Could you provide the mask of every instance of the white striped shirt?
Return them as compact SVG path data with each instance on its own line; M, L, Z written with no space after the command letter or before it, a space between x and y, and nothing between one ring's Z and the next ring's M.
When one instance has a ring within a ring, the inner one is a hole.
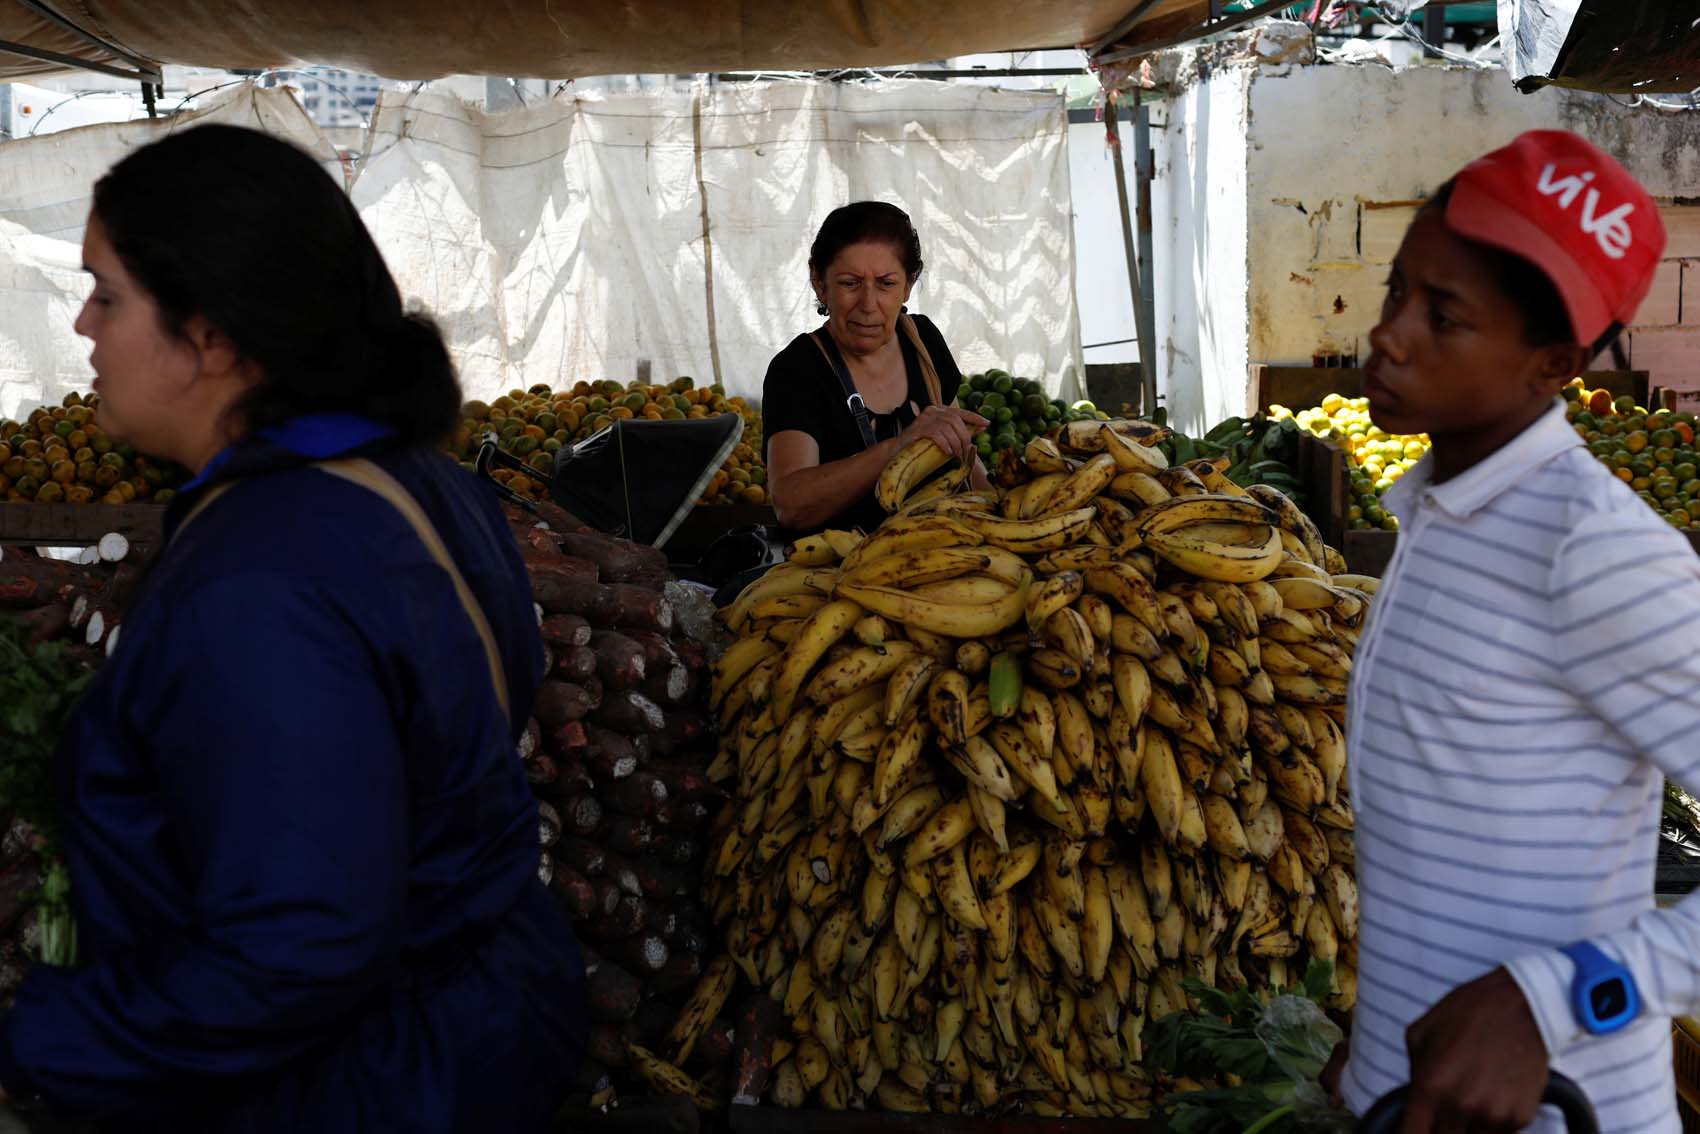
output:
M1678 1132L1668 1017L1700 1007L1700 894L1663 912L1654 908L1653 885L1663 777L1700 788L1700 562L1687 542L1582 446L1559 404L1517 438L1471 470L1436 486L1427 456L1386 496L1401 522L1401 535L1358 651L1349 704L1348 737L1361 904L1358 1003L1343 1093L1356 1113L1409 1077L1405 1031L1451 990L1505 964L1525 993L1556 1068L1578 1081L1597 1108L1605 1132ZM1642 1017L1614 1035L1595 1039L1580 1028L1569 1004L1574 965L1558 948L1586 938L1631 969L1643 999ZM1538 1129L1564 1128L1550 1113Z

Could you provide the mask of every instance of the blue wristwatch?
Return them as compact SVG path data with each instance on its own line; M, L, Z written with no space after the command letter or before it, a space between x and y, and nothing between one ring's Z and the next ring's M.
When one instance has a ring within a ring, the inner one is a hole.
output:
M1627 968L1609 957L1588 940L1564 946L1561 951L1575 963L1576 971L1571 987L1572 1007L1578 1023L1591 1035L1606 1035L1617 1031L1631 1023L1639 1014L1641 1005L1640 997L1632 975Z

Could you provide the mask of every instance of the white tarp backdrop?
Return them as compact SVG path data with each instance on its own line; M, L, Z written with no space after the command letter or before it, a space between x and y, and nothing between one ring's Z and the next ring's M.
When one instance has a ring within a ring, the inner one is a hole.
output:
M936 320L965 372L996 365L1043 380L1049 392L1082 396L1065 113L1058 95L912 81L869 85L796 82L706 85L690 92L596 98L566 95L541 105L491 117L435 92L387 95L374 119L367 154L351 192L408 300L438 316L459 364L467 396L488 398L517 386L600 378L633 379L646 358L656 382L685 374L757 396L769 357L796 334L818 324L805 270L809 243L827 211L850 200L879 197L907 208L919 228L927 267L909 307ZM205 121L238 122L280 134L334 163L333 151L286 93L242 87L167 125L99 126L0 146L0 416L88 387L87 346L70 328L88 286L79 271L79 247L91 184L115 159L162 130Z
M685 374L757 396L768 360L796 334L818 324L806 266L810 241L829 210L854 199L879 198L906 208L920 232L926 268L909 306L937 321L965 371L997 365L1045 379L1052 390L1076 388L1079 355L1065 114L1059 96L914 81L871 86L819 83L725 84L657 95L566 98L493 117L429 91L385 100L374 120L370 152L352 194L405 292L436 313L456 347L468 394L485 397L514 387L600 378L630 380L646 358L657 381Z
M81 269L81 242L95 180L130 151L173 130L206 123L240 124L285 138L314 154L341 178L339 157L289 94L243 86L218 94L197 111L157 122L142 121L95 126L0 144L0 417L12 417L39 404L58 404L66 393L87 391L92 375L87 360L91 345L71 329L92 284Z

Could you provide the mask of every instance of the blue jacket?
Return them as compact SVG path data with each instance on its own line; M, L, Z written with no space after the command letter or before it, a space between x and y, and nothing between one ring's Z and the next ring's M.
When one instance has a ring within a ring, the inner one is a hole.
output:
M586 1033L582 963L565 912L538 879L537 813L514 744L542 676L543 653L522 561L492 496L440 453L388 444L383 429L356 417L305 417L227 450L171 507L169 533L209 483L236 482L165 549L123 624L119 643L80 706L62 751L68 856L82 957L76 969L34 968L0 1030L0 1082L12 1096L39 1096L57 1110L129 1131L527 1131L544 1129L569 1085ZM356 453L374 458L421 502L482 606L502 651L516 722L501 715L482 646L449 581L403 518L376 493L304 466L312 459Z

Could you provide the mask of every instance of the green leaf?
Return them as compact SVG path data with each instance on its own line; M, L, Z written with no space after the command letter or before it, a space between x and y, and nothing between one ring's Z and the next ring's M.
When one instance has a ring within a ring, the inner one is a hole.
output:
M1302 991L1305 996L1320 1004L1325 1002L1332 992L1333 973L1334 967L1332 963L1327 961L1313 961L1307 970L1303 980Z

